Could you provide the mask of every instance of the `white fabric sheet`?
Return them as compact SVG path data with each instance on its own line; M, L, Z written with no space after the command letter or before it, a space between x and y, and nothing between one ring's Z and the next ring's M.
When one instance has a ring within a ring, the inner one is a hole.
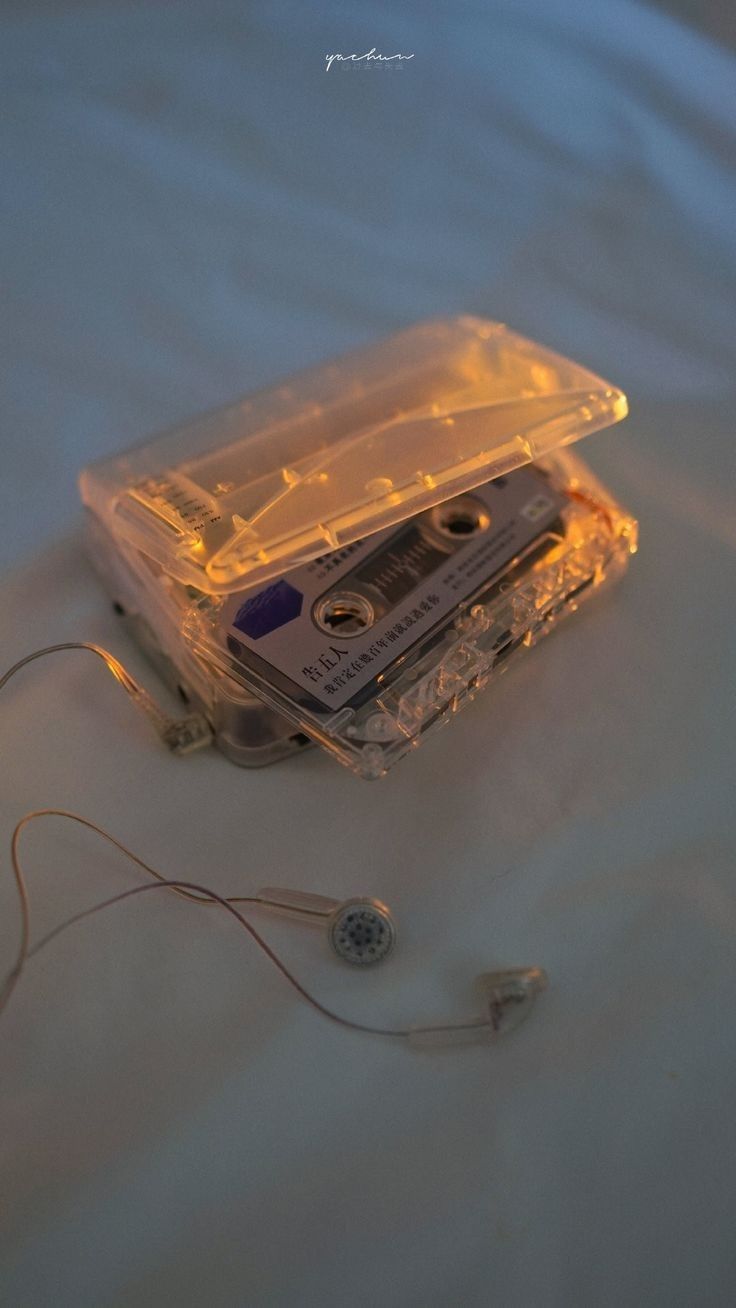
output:
M261 773L243 773L212 752L175 762L157 747L106 673L81 652L32 665L2 693L2 842L26 809L53 805L86 813L163 870L240 894L265 881L389 900L401 924L401 945L391 963L371 976L341 972L313 934L274 921L265 928L303 979L347 1014L388 1023L472 1012L471 978L494 964L543 963L552 980L531 1021L503 1047L430 1054L335 1029L304 1008L225 916L150 894L72 931L31 965L1 1023L2 1301L20 1308L168 1305L399 1308L733 1304L736 1293L734 1096L736 1092L733 706L734 628L733 399L736 169L733 55L629 0L440 0L430 4L164 3L41 4L6 5L0 23L3 287L2 340L2 665L47 642L90 638L110 646L153 686L152 674L126 640L83 557L74 475L86 461L297 368L429 314L470 310L505 320L611 377L631 394L632 415L623 428L590 439L587 457L641 519L642 549L624 580L380 784L360 783L317 750ZM46 819L24 841L36 931L137 881L136 872L86 832ZM19 918L6 854L0 895L2 959L14 952ZM324 66L324 54L371 49L415 54L399 66Z

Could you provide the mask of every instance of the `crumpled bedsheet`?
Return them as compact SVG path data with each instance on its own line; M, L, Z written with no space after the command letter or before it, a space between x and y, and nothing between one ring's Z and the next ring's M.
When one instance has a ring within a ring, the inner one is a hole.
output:
M142 896L69 931L30 964L0 1025L1 1297L16 1308L126 1308L133 1305L400 1308L724 1307L734 1302L735 935L733 714L735 525L733 448L736 137L734 54L631 0L477 0L366 6L356 3L27 3L0 17L2 193L2 666L45 643L84 638L110 646L153 690L156 678L126 637L84 557L75 475L85 462L289 372L428 315L470 311L503 320L609 376L631 396L628 422L586 442L586 458L641 520L641 548L622 584L589 606L381 783L361 783L316 749L263 772L241 772L214 752L168 758L91 655L68 653L29 666L2 691L0 950L10 966L20 924L7 853L12 826L27 809L51 806L83 812L164 872L242 894L264 882L389 901L400 925L400 948L375 975L340 970L318 934L272 918L262 929L319 998L361 1021L403 1023L473 1013L472 977L494 965L543 964L552 981L527 1025L497 1047L425 1052L336 1028L305 1008L226 915L161 894ZM137 871L81 827L44 817L22 837L35 932L138 882ZM324 60L373 48L414 58L388 65Z

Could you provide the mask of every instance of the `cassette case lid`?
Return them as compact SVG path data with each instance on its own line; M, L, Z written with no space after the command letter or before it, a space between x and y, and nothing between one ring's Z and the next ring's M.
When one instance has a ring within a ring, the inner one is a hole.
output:
M465 316L422 323L369 347L307 371L114 458L89 466L80 477L83 500L108 523L109 529L158 561L170 575L209 594L223 594L250 588L322 554L336 550L619 420L628 411L624 394L584 368L494 322Z

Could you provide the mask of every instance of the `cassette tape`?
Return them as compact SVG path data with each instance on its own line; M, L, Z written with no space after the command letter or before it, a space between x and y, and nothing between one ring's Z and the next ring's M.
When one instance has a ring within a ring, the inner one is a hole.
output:
M620 573L633 546L631 523L579 461L564 453L540 465L522 468L444 502L391 529L369 536L291 571L245 598L233 597L223 603L206 599L191 613L186 634L193 645L363 777L379 777L430 729L443 724L505 667L510 655L529 647L564 615L575 611L589 589L597 588Z
M89 517L91 552L135 637L173 686L207 715L217 744L235 763L251 765L273 761L317 741L360 776L377 777L456 711L586 598L621 573L636 545L636 523L568 449L571 443L626 416L623 392L585 368L495 322L464 316L418 324L382 342L314 368L83 470L79 484Z

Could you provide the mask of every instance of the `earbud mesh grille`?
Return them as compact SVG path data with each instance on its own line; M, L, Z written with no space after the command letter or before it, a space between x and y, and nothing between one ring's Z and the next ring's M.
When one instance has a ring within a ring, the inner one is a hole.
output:
M344 960L357 965L369 965L384 959L393 947L395 939L395 928L388 911L374 903L357 901L344 904L334 917L330 929L331 944L336 953Z

